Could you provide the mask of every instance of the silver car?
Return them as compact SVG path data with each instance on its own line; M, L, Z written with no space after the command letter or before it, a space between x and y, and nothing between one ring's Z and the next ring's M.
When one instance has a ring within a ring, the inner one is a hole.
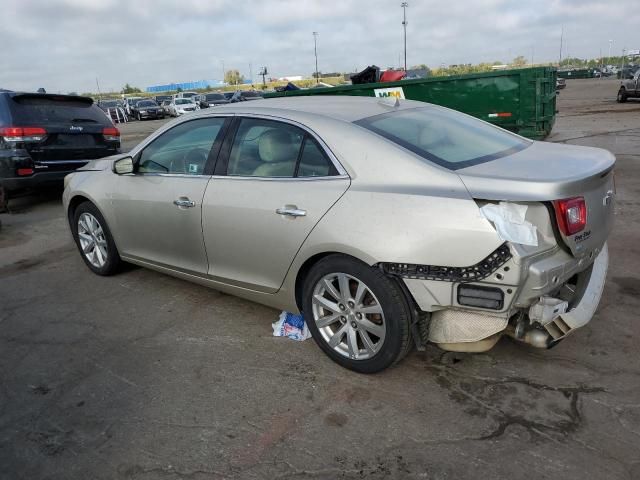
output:
M280 309L302 313L318 346L337 363L359 372L377 372L399 361L414 346L432 342L444 349L458 351L487 351L505 334L536 347L550 347L591 320L601 297L608 261L606 241L613 224L613 155L604 150L531 141L466 115L441 107L413 101L350 97L315 96L264 100L216 107L177 119L161 128L126 155L95 161L67 177L63 200L71 229L85 264L98 275L114 274L124 260Z

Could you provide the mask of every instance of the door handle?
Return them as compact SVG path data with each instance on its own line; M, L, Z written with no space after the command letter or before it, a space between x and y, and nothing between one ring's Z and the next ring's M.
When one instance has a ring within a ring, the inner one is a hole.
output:
M284 207L276 209L276 213L280 215L287 216L295 217L306 216L306 210L298 209L297 206L286 205Z
M174 205L178 206L179 207L186 207L188 208L195 207L195 202L190 200L190 199L184 197L180 197L182 198L173 201Z

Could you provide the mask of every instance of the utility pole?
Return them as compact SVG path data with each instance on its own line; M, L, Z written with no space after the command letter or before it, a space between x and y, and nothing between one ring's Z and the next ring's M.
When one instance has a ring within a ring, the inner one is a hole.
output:
M317 42L318 32L314 31L313 33L314 39L314 44L315 64L315 71L316 83L319 84L318 62L317 53Z
M611 51L613 40L611 39L609 39L609 47L608 58L608 62L610 62L611 56Z
M253 87L253 80L252 69L252 65L253 64L249 63L250 77L250 79L252 87Z
M101 93L99 84L98 79L98 77L96 77L96 83L98 91L98 96L100 102L101 100Z
M408 6L408 1L407 3L406 1L401 3L401 7L403 8L403 21L402 23L404 31L404 67L405 73L407 70L407 43L406 30L407 26L406 13L406 9Z
M223 72L222 80L223 84L226 80L225 79L226 72L225 69L225 65L224 60L221 61L222 65L222 74Z
M562 25L561 30L560 44L559 63L559 68L562 60L562 56L563 38L563 27Z

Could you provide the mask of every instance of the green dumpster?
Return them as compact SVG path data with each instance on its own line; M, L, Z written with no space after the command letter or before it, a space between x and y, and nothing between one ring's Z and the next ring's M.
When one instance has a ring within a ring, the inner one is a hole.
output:
M286 91L266 94L265 98L288 96L323 95L346 95L406 98L440 105L466 113L532 139L542 139L550 133L555 120L556 98L555 88L556 80L556 69L552 67L535 67L473 74L398 81L394 82L364 84Z
M571 69L567 70L558 70L557 74L558 78L571 79L578 79L593 78L593 69Z

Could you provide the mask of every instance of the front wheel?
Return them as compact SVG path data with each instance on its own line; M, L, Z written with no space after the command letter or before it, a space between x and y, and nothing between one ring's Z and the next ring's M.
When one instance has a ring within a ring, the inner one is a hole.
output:
M303 295L303 312L315 342L329 357L342 366L361 373L376 373L400 361L408 352L411 345L410 330L411 315L408 300L397 283L376 269L345 255L330 255L319 262L311 269L305 281Z
M623 88L621 88L618 93L616 101L619 103L624 103L627 101L627 97L626 90Z
M95 205L89 202L84 202L77 207L74 213L72 227L73 235L81 255L86 265L96 274L106 276L116 273L122 263L110 231L104 218Z

